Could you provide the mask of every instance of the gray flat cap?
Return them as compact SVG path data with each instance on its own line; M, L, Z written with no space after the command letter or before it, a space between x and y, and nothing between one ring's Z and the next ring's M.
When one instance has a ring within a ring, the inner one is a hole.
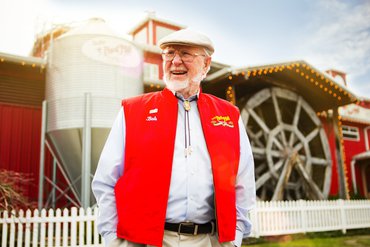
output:
M170 45L182 45L197 46L206 48L209 53L209 55L212 55L214 51L214 47L212 41L205 35L187 28L188 29L183 29L172 33L164 37L160 40L159 40L158 44L162 50L163 49Z

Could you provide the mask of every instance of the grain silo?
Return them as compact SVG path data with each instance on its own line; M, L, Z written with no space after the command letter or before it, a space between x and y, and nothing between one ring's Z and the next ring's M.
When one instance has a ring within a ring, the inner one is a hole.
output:
M142 72L143 63L142 52L129 41L115 35L102 19L91 19L84 25L70 30L53 41L48 52L45 101L44 105L46 118L45 130L47 138L51 141L53 151L60 161L75 193L80 200L82 206L87 207L93 203L93 199L90 195L90 185L91 175L95 171L101 151L115 117L119 110L121 99L143 93Z

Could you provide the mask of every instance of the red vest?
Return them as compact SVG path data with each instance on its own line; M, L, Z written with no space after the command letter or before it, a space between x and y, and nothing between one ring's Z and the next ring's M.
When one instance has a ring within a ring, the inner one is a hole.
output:
M178 100L169 89L165 89L160 92L144 94L133 98L123 100L122 104L124 108L126 128L126 138L123 176L119 179L115 187L116 202L118 215L117 236L133 242L158 246L162 246L163 235L171 176L178 111ZM201 122L208 151L211 159L215 193L215 207L219 242L234 241L236 226L236 209L235 186L240 154L240 143L238 123L239 115L238 109L227 102L207 94L200 93L197 101Z

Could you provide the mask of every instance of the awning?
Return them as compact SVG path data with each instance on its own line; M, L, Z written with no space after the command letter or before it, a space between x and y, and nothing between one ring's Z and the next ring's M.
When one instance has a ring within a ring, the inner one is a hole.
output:
M45 91L46 61L44 59L33 57L25 57L2 53L0 53L0 102L4 103L37 107L41 107L42 103L44 99Z
M237 99L253 94L264 88L274 86L288 89L295 92L300 95L318 112L330 109L335 109L341 106L360 101L348 88L335 81L331 76L318 70L311 65L304 61L295 61L283 63L249 67L235 68L225 68L207 77L203 85L204 92L211 91L221 98L225 93L225 89L230 86L234 86Z

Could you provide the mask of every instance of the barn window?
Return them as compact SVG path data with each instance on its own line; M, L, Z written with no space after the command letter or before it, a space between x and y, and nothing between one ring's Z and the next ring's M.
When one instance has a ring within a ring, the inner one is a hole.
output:
M342 127L342 131L343 137L344 139L349 140L359 141L359 129L356 127L347 126L343 125Z
M145 63L144 64L144 79L147 80L158 80L159 78L159 66L157 64Z

